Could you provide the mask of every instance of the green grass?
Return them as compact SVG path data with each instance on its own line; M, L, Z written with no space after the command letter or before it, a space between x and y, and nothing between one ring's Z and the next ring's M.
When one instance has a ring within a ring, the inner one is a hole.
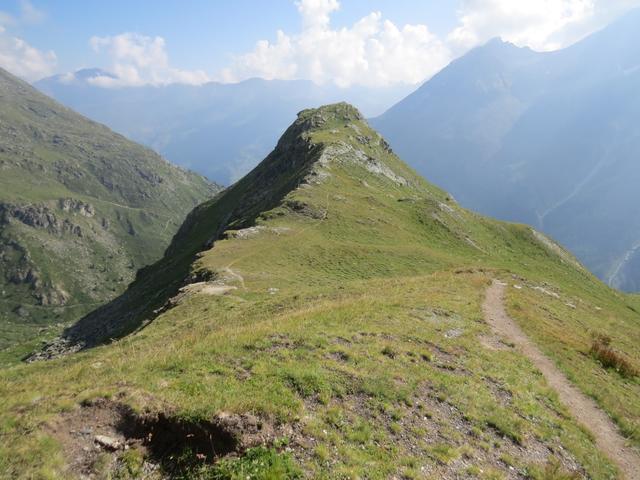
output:
M222 412L253 413L281 432L279 442L205 468L221 478L279 478L284 477L385 479L393 476L411 478L469 474L479 478L507 478L507 459L536 478L571 478L551 458L530 458L526 451L556 452L565 462L579 464L588 478L615 479L616 469L595 447L592 437L574 422L532 363L512 349L489 349L480 341L492 334L482 315L481 304L492 277L523 285L523 289L509 289L509 309L525 330L585 392L590 393L619 424L633 426L638 417L639 385L603 368L585 353L587 332L597 325L629 358L638 360L637 323L626 302L637 306L637 300L614 292L535 236L528 227L495 222L460 209L445 193L421 180L375 140L375 133L342 106L321 110L327 123L308 134L312 143L343 141L380 160L410 182L405 187L366 169L346 153L324 167L330 175L319 184L294 189L282 187L285 194L262 210L249 206L232 221L234 229L242 228L250 217L266 228L248 239L228 238L196 256L197 247L210 236L231 204L248 201L260 172L194 212L162 262L141 273L127 300L135 303L148 293L165 294L189 273L206 271L238 288L224 296L191 293L144 328L115 342L46 363L14 366L0 371L0 436L0 469L7 478L68 478L63 453L50 427L62 412L73 411L89 398L109 397L139 410L167 410L190 420L207 420ZM533 288L545 282L562 292L560 301ZM302 202L309 211L326 213L311 216L286 208L286 202ZM359 133L374 140L364 147L355 138L354 122ZM565 298L584 301L575 309L566 306ZM285 186L292 179L277 177L269 180ZM149 316L150 303L136 321ZM303 122L318 112L303 112ZM323 151L311 149L314 159Z

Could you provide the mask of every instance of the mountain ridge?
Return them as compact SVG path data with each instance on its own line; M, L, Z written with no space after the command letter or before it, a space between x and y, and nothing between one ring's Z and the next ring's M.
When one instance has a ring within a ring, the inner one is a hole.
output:
M210 201L198 206L188 216L165 253L166 266L157 264L140 271L130 290L138 288L149 289L143 284L150 278L162 278L157 269L177 271L175 257L185 258L184 245L190 245L186 257L193 261L199 252L212 247L225 231L240 230L253 227L257 217L281 204L285 196L302 185L321 181L325 174L321 170L325 163L334 153L330 147L310 141L309 132L322 126L327 122L339 118L344 122L354 121L361 122L365 119L356 109L344 102L317 110L311 109L301 111L296 121L286 130L273 151L264 161L241 180L228 188ZM104 330L104 319L115 319L124 310L133 317L134 329L139 327L145 322L135 318L142 312L154 315L166 308L166 302L188 284L209 277L209 273L183 271L181 275L168 284L160 286L152 281L151 291L164 293L149 306L142 302L143 308L133 305L125 299L124 307L116 301L103 307L65 331L61 340L48 346L44 355L35 354L29 361L52 357L58 354L93 346L128 333L133 329L127 325L131 320L125 319L123 329L118 325ZM407 180L370 158L369 169L401 183ZM217 215L218 221L208 221L209 231L197 233L207 215L213 219ZM314 217L322 217L323 211L310 209L304 213ZM306 206L293 203L288 208L305 211ZM378 141L390 151L388 146L379 136ZM136 301L146 295L132 294ZM239 202L235 207L232 202Z

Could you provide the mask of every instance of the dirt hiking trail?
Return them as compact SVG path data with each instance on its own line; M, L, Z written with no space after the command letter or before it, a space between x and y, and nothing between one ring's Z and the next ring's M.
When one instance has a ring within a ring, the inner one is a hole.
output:
M591 432L595 439L596 445L618 468L626 480L640 480L640 458L631 448L627 447L624 439L616 426L606 413L600 409L594 401L576 388L554 364L524 333L518 326L507 314L504 307L505 284L495 280L488 289L483 306L483 310L486 321L491 325L496 334L513 343L543 374L547 382L557 393L561 402L568 408L574 418Z

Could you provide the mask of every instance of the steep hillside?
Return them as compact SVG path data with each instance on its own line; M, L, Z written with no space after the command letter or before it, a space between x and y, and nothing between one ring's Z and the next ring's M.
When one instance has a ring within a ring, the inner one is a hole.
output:
M640 385L634 371L604 367L590 351L593 333L611 336L609 346L632 366L640 363L640 320L637 299L611 291L580 266L566 251L529 227L493 221L462 209L443 191L426 182L405 165L353 107L339 104L301 112L271 154L244 179L192 211L160 262L141 270L126 293L65 331L63 337L31 360L82 350L55 359L16 366L0 372L0 435L0 470L8 478L50 477L147 478L283 479L290 478L535 478L617 478L616 465L597 446L598 439L581 426L524 353L492 330L481 308L493 279L503 280L507 310L559 371L597 401L592 408L609 413L632 446L639 447Z
M638 199L640 136L639 70L640 60L640 13L638 9L602 31L570 47L556 52L538 53L495 40L454 62L415 92L372 122L411 165L450 191L463 205L502 219L530 223L564 244L597 275L612 286L628 290L640 290L640 272L637 268L640 242L640 218L635 207Z
M34 348L32 343L25 344L19 351L4 349L34 337L50 326L55 329L61 324L74 320L120 293L133 278L139 268L158 259L188 212L197 204L213 195L217 188L200 176L174 167L154 153L61 106L5 71L0 71L0 299L0 360Z
M368 115L377 115L411 91L410 87L391 87L374 89L361 87L339 88L329 85L319 86L309 81L289 81L252 79L235 84L210 83L200 86L179 85L113 88L103 88L92 83L92 78L111 75L98 69L85 69L70 75L61 75L41 80L35 84L37 88L66 105L132 139L154 149L173 162L198 172L213 180L226 184L234 182L249 171L269 153L296 113L306 107L346 100L357 105Z

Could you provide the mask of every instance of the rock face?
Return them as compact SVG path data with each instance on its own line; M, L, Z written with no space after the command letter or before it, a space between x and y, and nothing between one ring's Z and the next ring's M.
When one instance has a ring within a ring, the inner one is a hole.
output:
M45 205L22 205L0 204L0 215L2 224L7 224L14 220L21 222L25 225L38 229L43 229L52 234L57 235L61 235L66 233L82 237L82 230L80 226L73 223L68 219L61 219L57 217L54 211ZM92 217L95 213L88 214L92 210L85 210L84 206L82 211L84 216ZM61 210L69 213L69 209L63 209ZM88 203L88 207L92 208Z
M191 208L213 194L218 188L199 176L174 167L151 151L135 144L59 105L0 68L0 324L0 350L35 337L42 327L76 320L89 310L117 295L133 277L135 270L159 258L175 231Z

